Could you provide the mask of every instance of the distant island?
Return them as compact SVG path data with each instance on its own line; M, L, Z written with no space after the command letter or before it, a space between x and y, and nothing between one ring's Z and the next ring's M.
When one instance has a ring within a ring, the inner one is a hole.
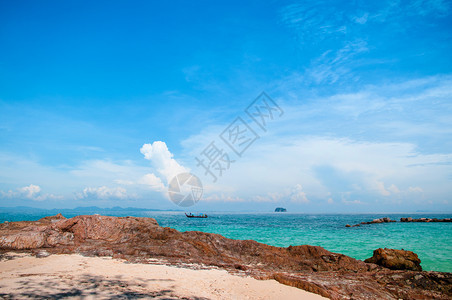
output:
M286 208L278 207L275 209L275 212L287 212L287 209Z

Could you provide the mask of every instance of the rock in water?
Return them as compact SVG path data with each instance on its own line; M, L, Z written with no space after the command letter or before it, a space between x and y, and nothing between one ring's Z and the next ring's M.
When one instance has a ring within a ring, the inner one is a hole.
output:
M422 271L422 267L420 265L421 261L418 257L417 254L411 251L382 248L374 250L372 257L365 260L366 263L374 263L381 266L394 270L403 270Z

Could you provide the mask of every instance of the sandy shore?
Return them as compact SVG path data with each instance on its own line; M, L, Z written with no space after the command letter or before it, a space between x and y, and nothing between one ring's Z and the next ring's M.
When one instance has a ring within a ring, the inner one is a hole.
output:
M248 277L232 275L223 270L195 270L162 265L134 264L115 259L102 257L84 257L80 255L53 255L43 258L38 258L22 254L11 254L15 258L0 261L0 296L9 299L40 298L89 299L110 298L119 299L143 298L166 299L304 299L327 299L318 295L295 288L280 284L274 280L258 280Z

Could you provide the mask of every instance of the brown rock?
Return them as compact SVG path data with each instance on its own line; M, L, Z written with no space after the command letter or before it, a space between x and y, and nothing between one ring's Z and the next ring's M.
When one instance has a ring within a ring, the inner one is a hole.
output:
M396 298L411 299L447 299L451 297L452 275L447 273L408 271L395 271L360 261L344 255L330 252L321 247L305 245L285 248L269 246L250 240L231 240L220 235L194 231L181 233L174 229L161 227L152 218L94 216L79 216L69 219L59 217L45 218L35 222L12 222L8 224L0 224L0 252L29 249L38 253L43 250L50 254L57 253L79 253L92 256L110 256L126 259L130 261L147 263L151 259L157 259L172 265L185 264L197 264L207 266L216 266L234 272L240 272L261 279L273 278L282 283L301 288L335 299L392 299ZM415 264L415 259L407 259Z
M48 216L40 219L39 222L55 222L57 221L67 219L60 213L56 214L58 215L52 216Z
M422 271L422 267L420 265L421 262L417 255L413 252L404 250L389 249L385 248L379 248L373 252L373 256L365 260L366 263L374 263L381 266L394 270L405 270Z

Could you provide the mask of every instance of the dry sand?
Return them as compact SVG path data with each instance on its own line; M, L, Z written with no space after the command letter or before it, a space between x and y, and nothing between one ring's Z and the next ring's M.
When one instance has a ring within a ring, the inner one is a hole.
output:
M172 299L274 299L282 300L291 299L327 299L318 295L278 283L274 280L258 280L248 277L232 275L225 271L216 269L204 270L196 270L163 265L145 264L133 264L120 260L103 257L86 257L79 255L53 255L43 258L38 258L22 254L11 254L13 259L0 261L0 298L13 299L35 298L94 299L134 299L139 298Z

